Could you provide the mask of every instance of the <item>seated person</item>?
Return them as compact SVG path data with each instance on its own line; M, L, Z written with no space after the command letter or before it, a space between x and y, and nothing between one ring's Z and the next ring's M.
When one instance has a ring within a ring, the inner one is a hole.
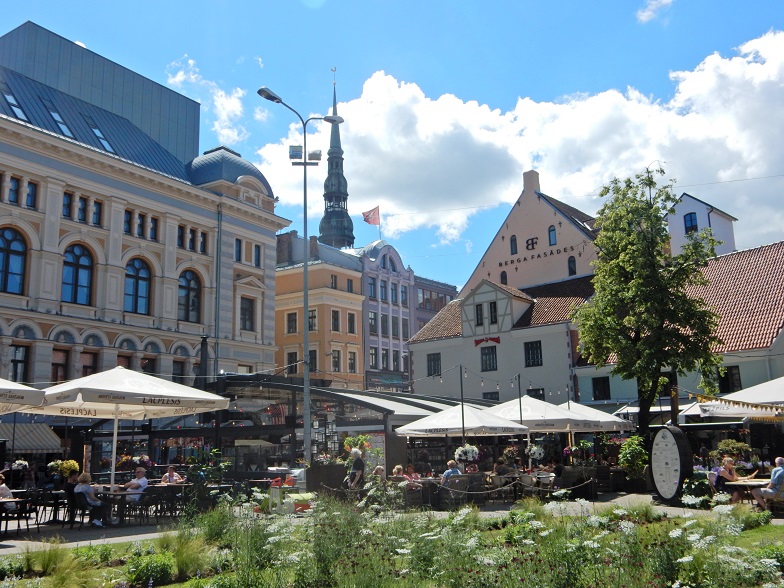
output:
M414 482L412 477L403 473L403 469L402 465L396 465L393 469L392 476L401 476L409 482L406 486L407 489L417 489L423 487L419 484ZM409 464L409 468L413 470L413 466ZM420 479L418 475L416 474L416 479Z
M449 460L447 463L447 469L441 476L440 481L441 485L446 485L449 478L453 475L460 475L461 473L457 466L457 462L454 460Z
M525 467L523 463L523 461L521 457L515 457L513 466L515 470L520 471L525 471Z
M183 478L176 472L174 466L169 466L167 472L162 476L161 483L168 484L173 484L182 482Z
M13 498L13 495L11 491L5 483L5 477L0 473L0 498L9 499ZM3 505L7 511L12 511L17 509L17 503L8 503Z
M91 477L89 473L84 472L78 476L78 483L75 487L74 492L84 494L88 503L91 507L90 518L91 522L94 526L101 527L108 523L110 520L111 506L101 501L95 496L93 488L91 484Z
M404 476L407 480L412 481L416 481L420 479L420 475L416 472L413 464L408 464Z
M496 461L493 469L493 473L499 476L504 476L509 474L514 473L512 469L507 466L505 461L503 457L499 457Z
M148 485L148 481L146 477L146 470L141 467L137 467L135 471L135 478L121 486L121 487L129 492L128 500L132 501L136 501L140 500L142 494Z
M63 486L63 490L68 494L73 494L76 485L78 481L78 477L79 473L75 471L70 471Z
M380 465L375 467L372 473L372 475L377 476L383 481L385 480L386 476L383 466L380 466Z
M563 475L564 467L561 462L560 458L555 458L553 464L552 471L555 475L555 476L559 478Z
M717 475L714 485L716 492L720 492L732 494L730 503L733 504L741 500L744 494L743 490L725 487L727 482L735 482L749 479L746 477L739 477L734 468L734 460L729 457L725 457L722 461L721 467Z
M777 457L775 460L776 467L772 470L770 483L765 488L756 488L752 490L751 494L756 501L759 508L766 509L766 498L771 498L775 496L784 482L784 457Z

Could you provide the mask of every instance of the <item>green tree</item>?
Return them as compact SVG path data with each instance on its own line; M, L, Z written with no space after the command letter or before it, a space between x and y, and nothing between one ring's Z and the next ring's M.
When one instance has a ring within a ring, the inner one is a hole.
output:
M655 175L664 175L662 168L622 180L615 178L600 191L603 197L610 196L599 211L596 225L599 230L595 243L599 251L593 280L595 296L575 310L573 317L578 326L583 355L598 368L612 363L611 373L637 382L639 406L639 433L645 435L648 429L650 407L669 382L663 370L675 372L681 376L698 369L702 376L700 386L707 393L716 393L721 357L712 351L721 342L715 334L719 318L702 299L694 295L694 289L708 283L701 269L714 254L717 242L708 230L690 234L680 253L670 256L666 215L678 201L669 184L657 184Z

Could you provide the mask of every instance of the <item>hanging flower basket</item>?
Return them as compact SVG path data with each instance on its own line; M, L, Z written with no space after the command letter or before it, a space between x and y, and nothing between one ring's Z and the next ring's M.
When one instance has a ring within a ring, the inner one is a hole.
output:
M471 462L479 460L479 452L478 447L467 444L456 449L455 454L455 460L459 462Z

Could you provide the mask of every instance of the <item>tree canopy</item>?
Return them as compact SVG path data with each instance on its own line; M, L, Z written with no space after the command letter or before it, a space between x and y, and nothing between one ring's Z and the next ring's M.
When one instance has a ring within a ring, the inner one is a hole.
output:
M612 365L611 374L637 381L640 434L647 433L651 406L669 382L666 371L683 376L688 372L699 371L702 377L700 385L707 393L716 393L721 357L712 351L720 341L715 334L719 318L702 299L688 295L689 287L708 283L701 271L708 259L715 256L716 241L708 230L690 234L681 252L671 255L666 216L678 201L669 183L657 184L656 177L665 175L661 168L623 180L615 179L602 189L601 195L608 198L598 213L596 226L599 230L595 243L600 253L595 263L594 296L575 311L574 318L578 326L583 356L598 367Z

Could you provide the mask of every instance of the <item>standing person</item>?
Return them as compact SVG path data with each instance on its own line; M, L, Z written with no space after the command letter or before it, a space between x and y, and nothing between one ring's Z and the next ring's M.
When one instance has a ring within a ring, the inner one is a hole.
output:
M141 467L137 467L135 471L135 478L121 486L129 492L128 501L136 501L140 500L142 494L148 485L148 481L146 477L146 470Z
M771 471L771 481L766 487L753 489L751 493L754 498L757 502L757 507L765 510L766 506L765 499L775 496L784 482L784 457L777 457L775 460L776 467Z
M84 494L88 503L91 507L90 516L92 526L101 527L109 523L111 510L111 506L101 501L95 496L93 488L91 484L91 477L89 473L84 472L78 476L78 483L75 487L74 492L75 494L79 493Z
M350 456L353 460L349 474L349 489L361 489L364 476L365 465L362 459L362 451L358 448L352 448L350 452Z

